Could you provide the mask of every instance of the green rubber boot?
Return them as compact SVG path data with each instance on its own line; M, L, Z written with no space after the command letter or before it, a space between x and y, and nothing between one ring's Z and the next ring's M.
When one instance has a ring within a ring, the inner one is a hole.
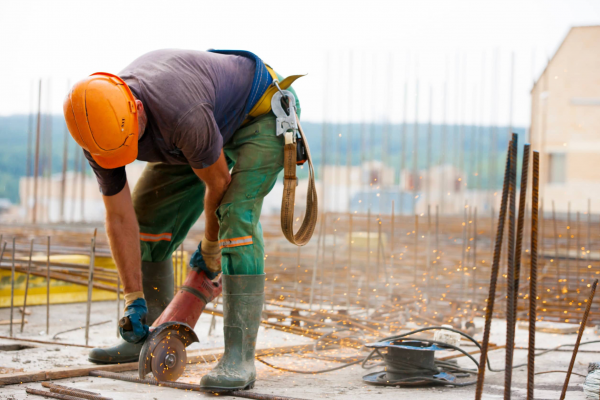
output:
M252 388L256 379L256 369L254 364L257 335L261 320L264 297L265 274L259 275L222 275L223 286L224 342L225 349L224 354L215 368L201 379L200 387L217 391L239 390Z
M174 294L174 275L172 261L172 257L162 262L142 262L142 280L144 296L146 300L148 311L146 322L151 325L153 321L157 319L173 298ZM108 348L94 348L89 352L88 360L94 363L105 364L112 364L138 361L139 356L143 343L135 344L120 339L117 344Z

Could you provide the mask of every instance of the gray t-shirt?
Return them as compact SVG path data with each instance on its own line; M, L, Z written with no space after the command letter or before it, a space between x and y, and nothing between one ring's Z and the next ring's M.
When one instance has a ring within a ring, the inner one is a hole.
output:
M168 49L150 52L138 58L118 74L130 87L135 97L142 101L148 120L144 134L138 143L138 160L171 164L187 164L196 169L206 168L217 160L223 147L241 125L245 117L244 112L254 78L255 64L254 60L241 56L196 51ZM125 167L113 169L104 169L97 164L88 152L84 152L96 176L102 193L107 196L115 195L122 190L126 182Z

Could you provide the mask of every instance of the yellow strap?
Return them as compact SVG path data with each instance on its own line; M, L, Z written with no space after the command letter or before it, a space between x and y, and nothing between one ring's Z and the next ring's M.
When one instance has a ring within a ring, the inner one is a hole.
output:
M257 102L250 111L248 115L248 119L254 118L266 114L271 111L271 102L272 96L276 93L278 89L275 85L270 85L267 89L261 98ZM295 80L305 75L291 75L279 83L279 87L284 90L290 87ZM271 76L274 80L278 80L277 76L273 69L266 65L266 67ZM244 124L250 120L247 119L244 123Z

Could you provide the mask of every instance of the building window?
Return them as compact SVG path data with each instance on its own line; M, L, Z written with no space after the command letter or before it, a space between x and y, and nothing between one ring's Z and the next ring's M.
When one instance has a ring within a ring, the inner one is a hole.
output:
M549 153L549 183L554 184L560 184L566 182L566 153Z

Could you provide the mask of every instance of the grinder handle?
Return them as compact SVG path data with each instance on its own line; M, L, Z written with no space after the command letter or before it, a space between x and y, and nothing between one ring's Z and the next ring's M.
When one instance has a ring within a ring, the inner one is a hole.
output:
M132 331L133 329L130 319L126 316L123 316L118 322L119 327L120 327L125 331Z

